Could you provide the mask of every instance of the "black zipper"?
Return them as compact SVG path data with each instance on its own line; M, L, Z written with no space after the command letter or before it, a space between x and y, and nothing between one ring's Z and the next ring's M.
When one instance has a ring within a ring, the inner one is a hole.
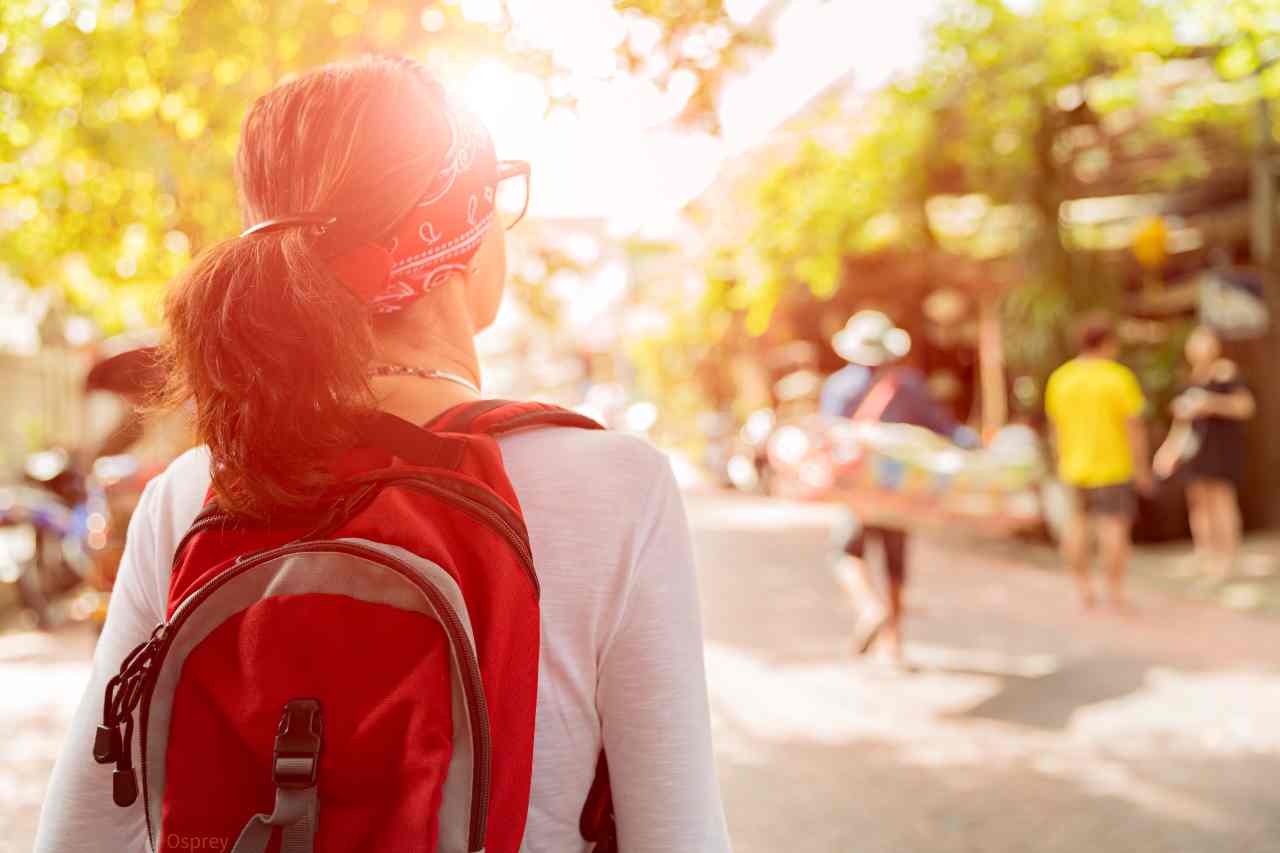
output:
M141 699L140 746L142 761L142 793L149 836L155 837L149 803L146 753L151 692L175 634L187 614L228 581L262 563L292 554L311 552L335 552L359 556L394 570L419 587L426 595L441 616L462 662L473 736L473 772L472 807L468 850L481 850L486 833L491 781L491 739L486 698L476 653L456 612L439 590L402 561L369 547L341 541L323 540L284 545L236 563L224 570L179 604L171 618L160 626L148 645L158 643L159 647L150 653L151 663Z

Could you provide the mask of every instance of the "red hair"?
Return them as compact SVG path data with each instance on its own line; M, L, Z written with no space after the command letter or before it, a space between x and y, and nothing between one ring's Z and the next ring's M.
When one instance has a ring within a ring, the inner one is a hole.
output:
M243 124L235 171L246 225L289 214L319 212L338 218L323 234L303 227L230 239L206 249L174 285L165 307L170 336L162 351L169 375L164 399L170 404L194 401L197 438L211 450L214 493L221 507L236 514L265 519L313 504L326 487L325 460L353 444L355 418L373 404L366 373L374 350L374 318L328 269L324 259L360 243L383 238L406 216L441 167L449 140L444 93L418 64L394 58L373 58L321 67L273 89L254 104Z

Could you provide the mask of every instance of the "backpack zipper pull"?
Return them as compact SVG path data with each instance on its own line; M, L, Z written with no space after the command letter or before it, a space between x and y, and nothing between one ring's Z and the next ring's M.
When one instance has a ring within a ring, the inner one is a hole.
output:
M126 719L122 748L118 756L116 769L113 773L113 800L118 807L128 807L136 801L138 793L138 787L136 773L132 765L132 737L134 725L132 715Z
M98 726L93 749L94 760L99 764L107 764L115 762L119 759L122 744L119 727L113 724L109 726L105 723Z
M123 689L123 733L116 758L116 768L113 774L113 799L117 806L124 807L130 806L136 801L139 789L135 770L133 766L132 743L135 724L134 713L148 687L153 674L150 669L151 649L138 660L143 661L130 676Z
M118 728L117 707L118 693L123 673L111 677L105 689L102 722L97 728L93 749L93 757L98 764L106 764L115 762L119 756L121 745L120 733Z
M133 713L154 674L151 668L156 655L164 641L165 623L160 623L146 642L139 645L122 662L120 672L109 681L104 693L103 717L95 735L93 754L95 761L100 764L116 763L116 768L113 774L113 800L120 807L132 805L137 800L138 784L132 762Z
M128 807L137 800L138 788L135 771L131 768L124 770L118 768L113 773L113 800L118 807Z

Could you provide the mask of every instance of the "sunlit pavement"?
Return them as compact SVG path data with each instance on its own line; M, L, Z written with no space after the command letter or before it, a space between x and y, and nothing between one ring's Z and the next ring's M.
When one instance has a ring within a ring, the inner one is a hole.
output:
M32 849L35 829L48 775L87 678L93 645L92 633L84 623L67 626L53 634L12 629L0 635L0 745L0 853L27 853Z
M715 736L727 813L738 853L918 852L1183 853L1280 851L1280 623L1137 591L1135 616L1080 611L1065 577L1017 563L1010 549L920 543L915 547L908 657L917 671L901 672L848 656L852 607L829 571L832 528L839 520L828 510L731 496L691 495L687 502L697 533Z
M838 517L829 510L734 496L703 494L688 496L701 571L714 732L730 825L737 853L1087 853L1263 853L1280 847L1280 623L1138 591L1136 617L1080 612L1065 577L1020 563L1016 549L919 543L910 593L909 654L915 672L901 672L848 657L851 605L829 571L830 543ZM47 774L85 678L92 641L85 630L71 627L52 636L20 632L0 636L0 851L29 851Z

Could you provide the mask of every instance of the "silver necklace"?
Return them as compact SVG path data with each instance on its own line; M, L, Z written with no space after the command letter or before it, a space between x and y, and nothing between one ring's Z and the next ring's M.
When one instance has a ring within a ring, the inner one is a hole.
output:
M371 376L414 376L419 378L450 381L465 387L477 395L481 395L481 389L465 377L446 371L395 364L373 364L369 371Z

